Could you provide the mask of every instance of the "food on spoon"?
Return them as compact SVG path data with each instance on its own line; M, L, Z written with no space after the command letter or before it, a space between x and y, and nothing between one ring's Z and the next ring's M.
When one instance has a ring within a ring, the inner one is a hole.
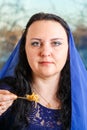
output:
M30 95L27 94L26 96L27 100L32 101L38 102L38 98L39 99L37 94L35 94L34 92Z

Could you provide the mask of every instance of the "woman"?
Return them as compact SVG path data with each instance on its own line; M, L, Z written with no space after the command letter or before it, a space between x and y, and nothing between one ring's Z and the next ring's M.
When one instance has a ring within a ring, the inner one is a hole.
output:
M32 16L28 23L20 41L10 57L6 65L2 70L0 76L1 74L0 89L1 87L0 94L0 112L1 116L0 123L0 128L3 130L7 129L12 130L68 130L72 129L73 130L78 130L87 129L86 122L85 118L87 117L87 106L86 93L87 85L84 84L87 79L87 73L77 52L75 47L71 32L66 22L61 18L53 14L39 13ZM21 97L25 97L26 93L30 96L34 95L39 99L35 100L25 100ZM79 96L76 94L79 90Z

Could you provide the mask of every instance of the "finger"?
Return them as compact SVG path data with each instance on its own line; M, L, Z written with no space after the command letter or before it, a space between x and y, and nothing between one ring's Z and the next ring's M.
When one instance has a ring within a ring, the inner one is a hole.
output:
M13 100L8 100L6 101L0 102L0 107L3 106L7 105L5 106L9 105L8 106L13 103Z
M17 95L14 94L7 90L0 90L0 94L7 95L9 96L10 94L10 97L14 99L15 98L17 98Z
M0 116L7 110L1 109L0 112Z
M2 115L5 111L6 113L7 109L11 106L4 106L0 107L0 115Z
M6 101L9 100L13 100L17 99L17 95L10 93L9 94L5 94L4 96L4 94L0 94L0 102Z
M7 90L0 90L0 93L3 94L9 94L11 92Z
M0 115L4 113L6 111L7 111L8 108L12 105L13 101L9 101L7 102L6 102L2 104L0 104Z

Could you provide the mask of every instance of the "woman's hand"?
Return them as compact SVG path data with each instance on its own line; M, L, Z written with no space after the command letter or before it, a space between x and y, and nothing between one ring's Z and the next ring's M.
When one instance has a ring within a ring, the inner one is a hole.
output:
M2 115L12 104L15 99L17 99L17 96L16 95L12 93L7 90L0 90L0 115Z

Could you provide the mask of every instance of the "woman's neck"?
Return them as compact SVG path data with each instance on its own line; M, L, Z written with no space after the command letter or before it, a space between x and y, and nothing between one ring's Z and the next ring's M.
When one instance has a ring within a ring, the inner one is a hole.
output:
M54 76L52 77L43 79L43 78L38 77L34 77L34 82L32 86L32 87L42 95L48 99L49 100L55 100L56 98L56 93L58 89L59 80L60 76Z

